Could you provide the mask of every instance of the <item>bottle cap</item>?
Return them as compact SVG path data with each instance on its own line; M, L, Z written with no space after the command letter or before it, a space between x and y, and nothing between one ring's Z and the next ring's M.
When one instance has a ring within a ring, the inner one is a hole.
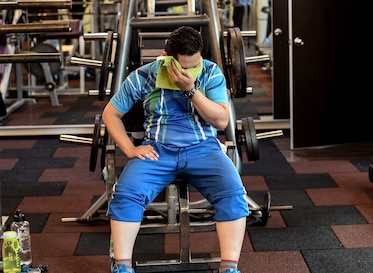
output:
M17 210L13 217L15 222L20 222L25 221L25 215L22 213L20 209L17 209Z
M8 239L15 238L17 237L17 233L14 231L5 231L3 234L3 239Z

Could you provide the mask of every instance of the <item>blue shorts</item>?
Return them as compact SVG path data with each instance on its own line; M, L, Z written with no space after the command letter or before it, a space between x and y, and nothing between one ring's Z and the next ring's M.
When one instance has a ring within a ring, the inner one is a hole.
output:
M111 219L120 221L137 222L142 221L144 210L164 189L169 184L175 180L178 176L182 175L185 180L196 189L213 205L216 212L213 218L217 221L229 221L238 219L249 215L249 211L246 196L246 191L242 183L239 173L229 157L222 150L220 144L217 139L211 138L196 145L185 147L171 147L155 142L147 142L144 144L151 144L159 154L159 159L156 161L146 159L142 160L135 158L130 160L124 168L117 182L114 186L113 196L109 203L108 215Z

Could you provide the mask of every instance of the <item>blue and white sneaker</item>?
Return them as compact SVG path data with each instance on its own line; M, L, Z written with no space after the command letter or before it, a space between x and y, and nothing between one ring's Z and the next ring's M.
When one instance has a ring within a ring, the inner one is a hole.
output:
M241 272L237 269L227 269L227 270L223 272L224 271L219 271L218 269L217 273L239 273Z
M113 265L112 273L135 273L134 269L127 269L125 265L115 265L117 264Z

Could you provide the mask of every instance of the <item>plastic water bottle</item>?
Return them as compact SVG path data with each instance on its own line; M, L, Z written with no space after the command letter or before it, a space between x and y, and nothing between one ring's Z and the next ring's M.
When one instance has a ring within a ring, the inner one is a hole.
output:
M16 273L20 271L21 271L20 246L16 231L5 231L3 234L2 256L3 262L3 273Z
M24 214L18 209L15 214L14 217L14 221L11 225L11 230L16 232L17 234L20 246L20 252L21 264L30 265L32 262L31 242L30 229L30 225L28 221L26 221Z

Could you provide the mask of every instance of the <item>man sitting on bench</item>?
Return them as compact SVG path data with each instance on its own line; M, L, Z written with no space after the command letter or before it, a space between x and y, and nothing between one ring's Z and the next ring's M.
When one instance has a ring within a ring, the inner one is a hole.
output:
M199 32L190 27L181 27L171 32L166 42L164 56L158 60L140 67L129 75L106 106L103 113L103 122L111 137L130 160L126 165L113 189L113 196L109 203L108 214L110 219L115 261L112 271L114 273L135 272L131 265L134 245L143 217L144 210L158 195L168 185L181 176L201 193L215 208L214 218L220 247L221 261L218 273L226 272L239 273L237 267L241 251L249 209L246 199L246 192L237 169L227 155L223 152L217 137L217 130L224 130L228 124L230 114L228 97L226 90L226 80L219 66L213 62L203 59L201 55L202 45L202 38ZM145 136L142 145L135 146L127 134L121 119L136 102L143 100L145 116L144 128Z

